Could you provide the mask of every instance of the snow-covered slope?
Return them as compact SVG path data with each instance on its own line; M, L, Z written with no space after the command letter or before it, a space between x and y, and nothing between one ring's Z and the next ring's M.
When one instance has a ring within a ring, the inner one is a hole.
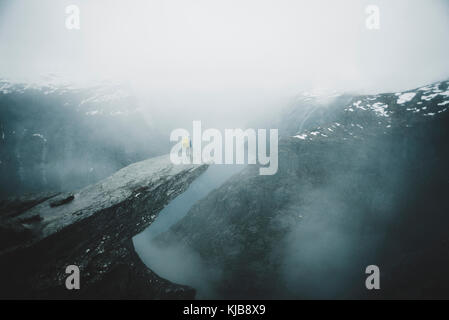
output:
M328 119L327 123L323 121L323 125L312 128L308 130L298 130L294 136L299 139L305 140L307 139L311 140L317 137L327 137L339 133L345 134L347 138L356 138L362 136L361 132L365 127L374 128L377 130L383 129L385 133L394 127L401 124L411 127L417 122L423 121L423 117L441 117L448 111L449 105L449 81L445 81L403 92L351 97L347 95L347 101L331 107L331 117L340 121L330 121L334 119ZM320 105L314 108L320 108Z

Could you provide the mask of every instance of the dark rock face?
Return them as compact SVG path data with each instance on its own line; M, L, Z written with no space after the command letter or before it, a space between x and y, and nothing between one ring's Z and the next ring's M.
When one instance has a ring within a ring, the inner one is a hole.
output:
M167 153L161 145L161 135L149 125L139 108L139 101L123 88L115 86L103 86L84 88L76 88L68 86L32 86L24 84L14 84L0 79L0 199L12 196L47 191L72 191L94 183L109 176L118 170L132 163Z
M205 171L207 166L181 165L172 165L167 155L133 164L119 171L110 177L72 194L49 194L10 201L5 200L0 205L8 210L2 211L0 224L2 229L2 240L8 239L8 243L2 242L0 250L0 297L5 298L145 298L154 299L193 298L195 293L194 289L184 286L174 284L157 276L142 263L133 248L132 237L141 232L154 221L161 209L172 199L184 191L195 178ZM81 277L81 289L69 291L65 287L65 268L69 265L79 266ZM51 206L56 200L59 206Z
M326 117L309 115L309 123L298 124L296 132L292 112L284 121L284 128L292 137L284 137L279 146L279 172L273 176L259 176L257 167L250 166L196 204L184 218L155 241L163 245L170 243L185 243L198 252L211 267L222 270L224 277L215 285L223 298L446 298L449 291L448 229L449 223L449 151L447 147L449 136L449 81L402 93L345 98L328 110ZM373 263L381 268L381 291L368 291L365 287L365 267Z

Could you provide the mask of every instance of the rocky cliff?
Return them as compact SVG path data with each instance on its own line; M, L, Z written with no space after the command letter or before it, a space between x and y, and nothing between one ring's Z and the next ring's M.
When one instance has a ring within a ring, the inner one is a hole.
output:
M21 194L48 191L69 191L78 189L94 183L109 176L118 170L132 163L167 153L169 148L160 143L165 136L160 134L148 114L143 113L140 104L140 100L133 96L130 89L115 85L101 85L89 87L76 87L69 85L43 83L38 85L15 83L0 79L0 199Z
M156 219L157 215L167 203L185 190L194 179L204 172L207 166L182 165L177 167L170 162L167 155L133 164L120 170L110 177L74 193L44 194L5 200L0 203L1 212L0 231L0 297L6 298L194 298L195 290L185 286L174 284L157 276L142 263L133 248L132 237L142 231ZM67 290L65 286L65 270L68 265L75 265L80 268L81 282L81 290Z
M281 122L285 134L279 145L279 170L275 176L260 176L256 167L250 166L193 206L188 214L154 242L163 248L170 243L183 243L201 255L210 268L221 270L223 275L215 285L220 295L227 298L413 298L448 297L449 279L447 272L449 266L448 247L449 203L446 198L449 191L449 152L447 146L449 138L449 82L442 82L404 92L362 96L338 96L330 103L320 104L318 98L302 97ZM365 267L371 264L379 265L381 272L381 291L368 291L365 287Z

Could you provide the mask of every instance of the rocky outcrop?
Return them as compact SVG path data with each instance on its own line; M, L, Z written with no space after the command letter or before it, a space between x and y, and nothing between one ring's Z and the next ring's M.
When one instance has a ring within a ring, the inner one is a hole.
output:
M182 165L178 166L172 164L167 155L133 164L120 170L110 177L72 194L47 194L0 202L2 210L0 225L1 230L0 261L0 297L6 298L194 298L195 290L185 286L174 284L157 276L142 263L133 248L132 237L141 232L156 219L157 215L167 203L185 190L194 179L204 172L207 166ZM81 289L69 291L65 286L65 270L68 265L75 265L79 267L81 276Z

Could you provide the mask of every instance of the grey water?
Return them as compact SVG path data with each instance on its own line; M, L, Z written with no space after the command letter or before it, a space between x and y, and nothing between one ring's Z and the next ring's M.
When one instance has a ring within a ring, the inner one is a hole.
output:
M219 187L229 178L243 169L246 165L212 165L189 186L187 190L169 203L159 214L158 218L144 231L133 238L134 247L139 256L148 267L160 276L173 282L191 286L197 290L196 298L214 298L214 294L211 289L210 282L219 277L218 270L210 270L203 264L202 260L198 254L183 244L174 245L172 244L162 247L155 245L152 241L156 236L166 231L184 217L195 203L205 197L213 190Z

